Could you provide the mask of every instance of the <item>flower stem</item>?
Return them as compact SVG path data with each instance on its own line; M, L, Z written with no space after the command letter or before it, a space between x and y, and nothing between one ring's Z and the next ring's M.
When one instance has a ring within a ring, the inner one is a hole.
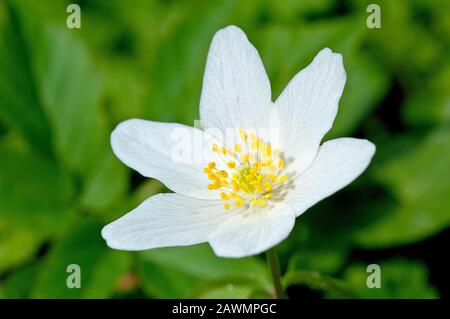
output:
M275 297L278 299L286 299L286 297L281 281L281 276L279 264L277 254L275 250L275 248L270 248L266 253L268 265L269 265L271 272L274 285L275 293Z

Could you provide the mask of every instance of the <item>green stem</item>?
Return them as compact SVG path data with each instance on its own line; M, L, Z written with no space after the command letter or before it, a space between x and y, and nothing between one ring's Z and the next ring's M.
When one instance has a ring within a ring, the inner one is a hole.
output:
M285 295L281 280L281 276L279 264L277 254L275 250L275 248L271 248L266 252L267 260L268 263L271 271L273 282L274 283L275 295L277 299L286 299L286 295Z

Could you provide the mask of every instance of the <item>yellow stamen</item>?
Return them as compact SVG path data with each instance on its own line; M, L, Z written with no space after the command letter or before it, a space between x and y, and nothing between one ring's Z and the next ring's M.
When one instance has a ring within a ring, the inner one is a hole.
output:
M240 197L238 198L237 198L235 202L236 206L240 207L244 205L245 203L245 201Z
M278 162L278 168L281 169L284 165L284 161L281 159L279 159Z
M241 135L242 140L246 142L247 140L248 135L247 134L241 127L239 130L240 137Z
M272 150L271 143L266 143L254 133L248 133L242 128L238 130L242 141L229 148L215 144L212 145L212 151L220 154L221 159L226 166L226 170L218 169L216 162L209 162L203 169L211 183L206 186L210 190L220 190L220 197L224 202L224 209L227 210L233 206L240 207L247 204L254 205L263 206L267 205L274 195L272 190L281 186L275 185L284 183L287 179L286 175L280 176L278 172L285 167L285 162L279 157L280 151L279 149Z
M226 171L222 170L220 171L219 172L220 176L224 177L225 178L229 177L228 176L228 173Z

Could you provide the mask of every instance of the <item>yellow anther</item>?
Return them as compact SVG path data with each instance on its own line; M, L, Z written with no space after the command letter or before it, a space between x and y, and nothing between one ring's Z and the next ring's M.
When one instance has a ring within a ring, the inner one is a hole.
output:
M216 168L216 163L215 162L211 162L209 163L208 164L208 168L212 169Z
M240 207L244 205L245 203L245 201L240 197L238 197L235 201L236 206Z
M283 167L284 165L284 161L281 159L279 159L278 162L278 167L279 169Z
M222 177L227 178L228 177L228 173L226 171L222 170L220 172L219 170L219 175Z
M266 143L254 133L248 133L242 128L238 130L242 141L228 148L223 145L212 144L212 151L220 154L221 159L226 166L226 170L218 169L216 162L212 161L203 168L203 171L211 182L206 186L210 190L219 190L221 200L225 201L223 209L227 210L233 207L240 207L247 204L263 206L268 204L273 195L272 190L276 184L285 182L287 178L286 174L280 177L278 173L281 168L285 167L284 161L279 157L280 151L279 149L272 150L271 143Z
M249 159L249 155L247 154L241 154L240 158L241 162L248 162Z
M246 184L242 183L239 184L241 185L239 185L241 189L243 189L245 192L250 193L250 190Z
M266 145L263 141L262 139L257 139L257 148L259 148L261 150L265 150L266 146Z
M247 137L248 137L247 133L241 128L239 128L239 133L243 141L247 141Z

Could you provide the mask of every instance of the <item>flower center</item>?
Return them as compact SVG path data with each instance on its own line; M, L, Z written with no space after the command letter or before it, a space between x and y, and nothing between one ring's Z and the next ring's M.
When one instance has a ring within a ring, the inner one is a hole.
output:
M280 149L272 150L271 143L265 143L253 133L248 134L245 130L239 129L240 142L236 143L233 148L228 148L214 144L212 146L212 151L218 155L226 166L226 170L218 168L217 162L210 162L203 170L208 177L211 183L207 186L209 190L221 190L220 196L224 203L224 209L228 211L233 205L240 207L245 205L258 206L265 206L270 202L277 188L283 184L287 179L286 175L282 175L285 164L280 155Z

